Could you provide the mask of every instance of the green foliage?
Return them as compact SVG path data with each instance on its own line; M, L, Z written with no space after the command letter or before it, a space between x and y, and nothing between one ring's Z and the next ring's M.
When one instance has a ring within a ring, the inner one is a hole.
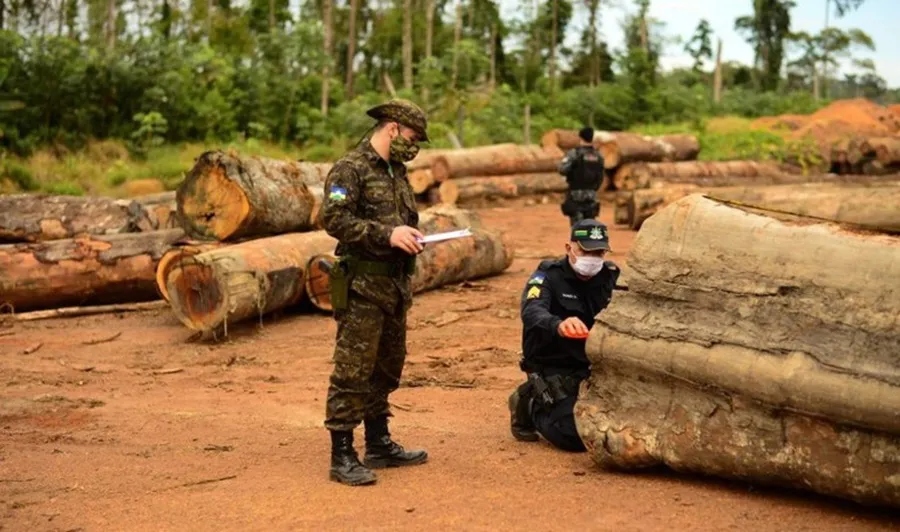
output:
M2 167L2 173L0 173L0 180L6 179L23 191L34 191L39 189L39 185L35 180L27 167L15 161L5 161Z

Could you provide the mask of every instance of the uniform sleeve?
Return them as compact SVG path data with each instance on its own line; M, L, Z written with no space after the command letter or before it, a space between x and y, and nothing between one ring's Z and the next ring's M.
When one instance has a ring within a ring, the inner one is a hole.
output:
M558 166L558 172L563 175L567 175L571 168L575 160L577 154L576 150L569 150L560 162Z
M521 316L523 323L523 327L526 332L538 332L548 343L557 333L558 326L563 320L550 312L552 293L550 288L542 271L538 269L528 280L521 296Z
M362 218L357 215L361 192L359 176L353 167L345 163L336 163L326 180L322 207L324 227L328 234L343 243L360 245L373 252L390 247L390 237L393 227L375 221Z

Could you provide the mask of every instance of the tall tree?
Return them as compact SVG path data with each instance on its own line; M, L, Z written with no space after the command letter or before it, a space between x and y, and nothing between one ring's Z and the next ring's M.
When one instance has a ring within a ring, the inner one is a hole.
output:
M403 66L403 80L404 88L410 92L413 88L413 58L412 29L412 0L404 0L403 5L403 29L402 44Z
M692 38L685 46L685 51L689 53L694 60L693 69L695 73L699 73L703 70L704 64L704 59L712 59L712 45L711 40L712 30L707 19L702 19L699 23Z
M790 11L795 5L794 0L754 0L754 14L740 17L735 22L735 29L745 35L745 39L754 47L756 67L760 71L758 85L764 90L770 91L778 88L781 75L781 70L784 59L785 43L791 33L790 29L791 23Z
M828 30L830 26L829 24L830 20L831 7L832 1L834 4L834 9L837 17L841 18L850 12L859 8L866 0L825 0L825 24L824 29ZM827 80L829 75L828 70L829 62L826 54L822 59L821 64L821 76L824 82L826 96L828 92L828 85ZM818 71L814 75L819 76Z
M357 13L359 9L359 0L350 0L350 7L348 29L348 40L346 64L346 92L348 100L353 98L354 76L354 62L356 54L356 42L357 38L356 21Z
M801 51L800 57L790 62L789 66L801 72L811 80L813 94L816 99L820 99L820 78L817 71L817 66L821 64L832 67L838 66L838 59L849 58L852 52L859 49L875 50L874 43L869 35L858 29L851 29L847 31L832 27L826 29L815 35L803 31L792 35L791 40L798 45Z
M333 15L333 0L322 0L322 13L324 29L323 39L324 51L324 63L322 75L322 86L320 108L323 116L327 116L329 111L331 64L333 60L333 36L334 32Z

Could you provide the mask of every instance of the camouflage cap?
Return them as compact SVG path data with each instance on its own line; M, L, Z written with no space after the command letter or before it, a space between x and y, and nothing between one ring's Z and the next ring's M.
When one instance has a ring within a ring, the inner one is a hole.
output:
M409 100L401 99L393 99L385 103L375 106L367 111L368 115L378 120L386 120L395 121L415 131L423 142L428 142L427 129L427 120L425 112L417 105Z

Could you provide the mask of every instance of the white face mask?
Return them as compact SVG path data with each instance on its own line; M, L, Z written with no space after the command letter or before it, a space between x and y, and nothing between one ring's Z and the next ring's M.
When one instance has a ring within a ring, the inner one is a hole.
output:
M592 277L598 274L602 270L604 263L604 259L600 257L584 256L576 256L575 258L576 262L572 266L575 272L584 277Z

